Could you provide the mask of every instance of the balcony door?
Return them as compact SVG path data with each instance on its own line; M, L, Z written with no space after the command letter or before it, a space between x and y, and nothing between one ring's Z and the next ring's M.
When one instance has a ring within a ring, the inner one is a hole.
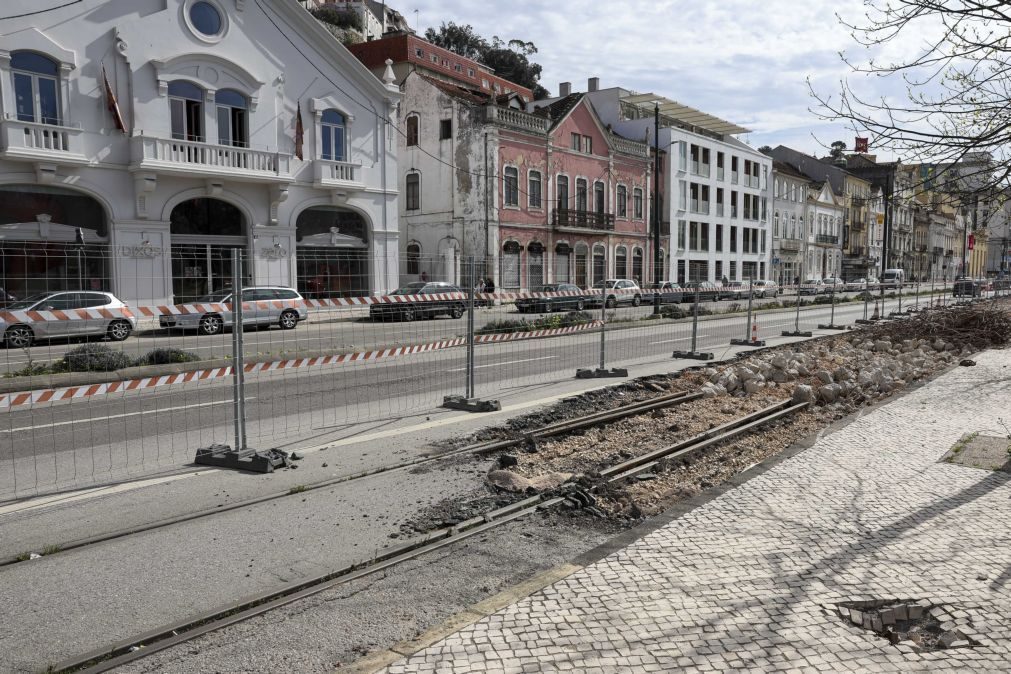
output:
M193 83L182 80L176 80L168 84L168 91L171 120L172 139L199 142L204 142L203 119L203 109L204 93L202 89Z

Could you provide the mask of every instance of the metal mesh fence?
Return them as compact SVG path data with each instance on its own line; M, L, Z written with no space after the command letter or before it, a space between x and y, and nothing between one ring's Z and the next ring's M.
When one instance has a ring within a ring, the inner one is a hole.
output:
M246 444L256 448L294 448L325 443L355 424L404 418L432 411L448 396L496 397L521 388L572 379L577 369L599 366L603 330L605 367L669 362L672 352L694 348L723 356L733 340L765 339L790 329L811 330L830 322L851 324L872 308L880 293L864 287L866 300L836 304L812 303L797 309L796 288L775 288L752 299L753 313L747 316L748 289L637 288L609 280L589 289L562 282L495 289L503 264L451 254L428 258L407 254L398 272L400 288L381 286L376 263L364 250L328 246L301 246L294 256L279 248L258 249L254 257L235 243L174 245L169 252L140 247L116 256L88 243L58 247L4 244L2 270L2 366L5 377L0 382L0 499L178 471L191 464L196 448L236 442L235 356L241 352ZM904 306L950 301L951 289L937 285ZM234 289L242 285L242 345L236 345ZM804 302L832 302L825 294L803 297ZM887 298L883 311L897 310L898 298ZM859 289L841 289L838 296L852 297ZM661 297L660 314L655 316L654 293Z

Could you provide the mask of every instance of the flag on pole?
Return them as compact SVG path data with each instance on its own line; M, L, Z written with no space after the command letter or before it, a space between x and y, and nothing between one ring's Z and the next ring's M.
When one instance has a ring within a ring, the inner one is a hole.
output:
M107 107L113 117L117 129L125 133L126 127L120 109L119 105L108 79L104 65L102 71Z
M303 148L304 130L299 101L297 108L295 126L295 154L299 160L303 160Z

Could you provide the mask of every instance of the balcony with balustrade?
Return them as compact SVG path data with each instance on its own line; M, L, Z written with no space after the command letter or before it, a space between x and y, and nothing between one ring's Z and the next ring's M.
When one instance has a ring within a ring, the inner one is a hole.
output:
M553 226L560 229L587 229L601 231L613 231L615 227L615 219L613 214L567 209L555 209L553 213L552 222Z
M290 171L291 155L269 150L164 138L141 134L131 138L132 149L131 170L144 170L161 173L222 178L245 182L287 183L293 179Z
M351 188L360 189L365 187L362 179L362 165L357 163L319 159L313 160L314 186L321 188Z
M802 240L789 238L783 238L785 239L780 239L775 242L781 252L799 252L802 248Z
M816 235L816 243L826 245L837 245L839 242L839 237L835 235L821 234Z
M485 122L512 129L539 134L546 135L550 126L550 119L510 108L490 105L483 108Z
M5 119L0 124L0 159L79 165L89 163L83 151L83 131L80 126L62 126L29 122L12 119Z

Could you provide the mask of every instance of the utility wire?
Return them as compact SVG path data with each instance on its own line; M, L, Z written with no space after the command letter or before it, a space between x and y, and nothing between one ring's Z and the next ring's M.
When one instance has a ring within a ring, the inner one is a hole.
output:
M84 0L72 0L70 1L58 6L49 8L10 16L0 17L0 21L2 21L33 16L61 9L81 2Z

